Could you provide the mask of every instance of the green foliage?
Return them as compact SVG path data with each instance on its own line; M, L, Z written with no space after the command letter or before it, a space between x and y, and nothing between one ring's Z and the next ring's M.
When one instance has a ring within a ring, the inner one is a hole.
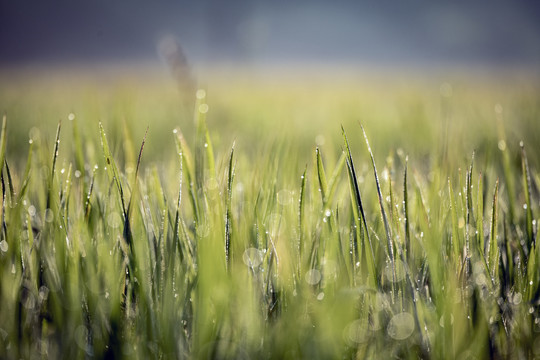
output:
M264 119L257 120L262 130L246 122L246 135L233 140L229 125L218 121L220 100L214 117L200 91L193 123L167 124L152 123L145 134L120 116L98 124L73 119L58 126L53 146L47 143L48 136L34 136L29 146L8 144L8 131L17 131L17 117L4 116L0 144L2 203L2 226L0 242L0 356L4 358L304 358L528 358L540 355L540 261L537 246L539 202L538 149L510 144L501 122L498 134L477 135L475 125L461 124L469 143L479 142L472 161L466 160L472 151L454 133L443 133L445 146L411 136L402 140L399 128L383 127L376 122L362 121L371 139L354 119L353 105L319 125L326 141L317 140L317 148L304 137L315 125L291 125L289 134L274 133L270 138ZM436 121L426 122L416 100L413 113L405 112L418 130L437 139L439 129ZM227 101L232 99L238 116L259 102L256 90L252 97L235 97L235 93L222 92ZM511 135L537 131L533 122L510 122ZM167 140L153 136L169 124L176 129ZM143 139L138 155L133 150L132 134ZM335 122L344 121L341 135ZM90 110L80 118L92 116Z

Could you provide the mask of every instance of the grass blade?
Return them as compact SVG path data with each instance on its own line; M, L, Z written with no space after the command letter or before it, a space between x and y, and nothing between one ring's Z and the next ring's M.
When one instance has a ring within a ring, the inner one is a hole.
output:
M524 144L523 142L520 142L521 151L522 167L523 186L525 195L525 203L524 207L526 207L526 227L528 244L528 248L531 249L535 244L535 235L533 229L533 219L531 199L531 179L529 166Z
M326 194L327 196L328 187L327 183L324 169L322 161L322 156L319 148L317 146L316 151L317 175L318 175L319 188L321 195L323 204L326 204L327 199ZM323 210L324 212L324 207Z
M411 258L411 245L409 217L409 212L408 189L408 184L407 180L408 168L408 155L405 160L405 165L403 181L403 204L405 236L405 246L406 256L408 260Z
M231 241L231 233L232 211L232 185L234 177L234 165L233 161L234 157L234 143L233 143L230 154L229 159L227 185L226 210L225 233L225 249L226 267L227 271L230 267L231 255L231 249L230 245Z
M354 165L347 137L344 129L342 125L342 134L344 139L347 156L347 164L351 190L351 195L353 203L353 211L355 218L355 222L359 223L361 218L364 230L365 237L368 246L364 246L367 248L369 247L369 251L366 251L366 260L370 274L368 275L368 279L370 279L371 284L374 288L378 283L378 276L375 265L375 257L371 240L368 229L360 192L357 181L356 171ZM361 229L357 230L361 232Z
M388 255L390 259L392 267L393 283L394 285L396 281L396 272L394 250L393 242L391 233L391 229L388 221L384 207L378 174L377 172L373 154L370 146L368 140L366 133L362 125L361 126L368 151L370 155L374 173L376 184L377 192L381 214L387 240L388 251Z
M297 266L298 276L301 277L302 252L304 239L304 226L305 208L306 186L306 182L307 164L301 177L301 182L299 199L298 208L298 220L299 226L298 235L297 254L298 262Z

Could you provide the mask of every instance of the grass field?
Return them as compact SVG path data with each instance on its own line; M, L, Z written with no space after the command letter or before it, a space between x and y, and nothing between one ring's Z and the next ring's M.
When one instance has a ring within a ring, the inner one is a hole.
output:
M259 75L224 71L208 75L197 92L182 99L173 81L152 73L135 79L126 75L120 83L73 72L69 76L11 75L0 86L0 110L5 111L0 142L2 204L0 254L0 358L309 358L540 358L540 255L537 251L540 171L540 95L538 78L513 74L400 76L399 72L376 76L358 72L311 76Z

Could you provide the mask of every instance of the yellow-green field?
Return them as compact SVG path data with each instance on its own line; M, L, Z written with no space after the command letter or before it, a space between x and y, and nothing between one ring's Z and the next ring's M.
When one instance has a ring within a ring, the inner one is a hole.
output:
M323 358L531 358L540 355L540 257L535 248L538 229L540 168L540 83L536 74L470 70L459 72L383 69L372 72L350 68L340 69L216 69L198 72L199 85L189 91L163 71L147 69L84 71L78 69L46 71L3 71L0 87L0 110L5 113L1 139L2 193L0 256L0 357L11 358Z

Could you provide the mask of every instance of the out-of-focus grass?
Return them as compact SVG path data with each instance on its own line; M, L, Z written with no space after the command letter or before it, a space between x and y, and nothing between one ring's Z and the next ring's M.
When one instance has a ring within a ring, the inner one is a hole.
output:
M0 105L6 112L7 130L2 132L6 149L2 178L3 201L0 252L0 353L9 358L68 357L334 358L395 357L530 357L540 353L538 332L540 281L536 245L539 193L537 117L540 111L537 83L463 77L441 78L435 75L414 80L391 74L378 77L357 73L307 77L253 76L239 73L207 74L205 87L191 103L178 98L174 85L156 75L112 86L104 78L14 77L0 87ZM60 143L54 141L58 127Z

